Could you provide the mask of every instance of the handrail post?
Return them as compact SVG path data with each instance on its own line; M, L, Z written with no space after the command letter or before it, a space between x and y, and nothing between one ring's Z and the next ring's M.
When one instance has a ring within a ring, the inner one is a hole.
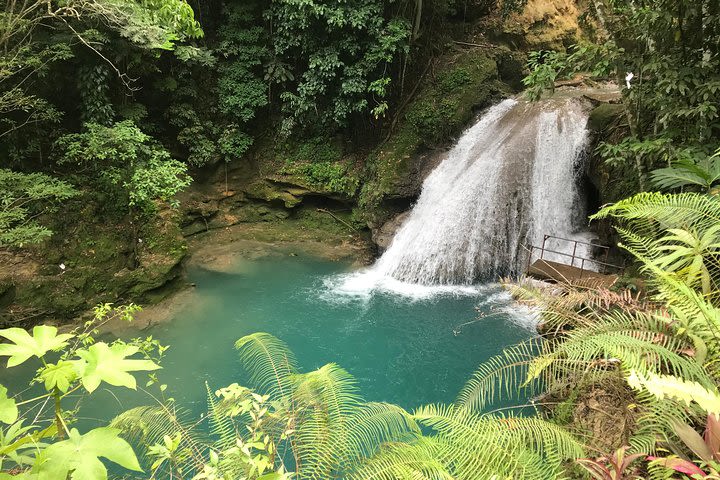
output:
M528 273L529 273L531 264L532 262L532 257L533 249L536 248L532 245L529 246L529 251L527 265L525 272Z
M544 260L545 253L551 253L564 257L557 261L576 269L576 278L581 279L585 277L585 263L590 262L597 265L597 272L606 275L608 271L620 270L620 272L624 271L624 267L608 263L610 250L610 247L593 243L583 242L578 240L568 239L550 235L544 235L541 247L533 245L528 245L528 267L525 273L529 273L532 260L535 250L541 250L538 260ZM587 245L592 249L587 253L592 256L595 252L600 253L593 248L601 248L605 250L604 262L593 258L584 257L582 253L579 254L577 250L578 244ZM568 253L561 247L556 247L562 251L554 250L547 245L547 240L551 238L573 244L572 254ZM579 268L574 266L577 259L581 261ZM567 257L571 257L570 265L567 264ZM590 267L589 272L595 272L594 267Z
M574 266L574 261L575 259L577 246L578 242L576 241L575 240L574 245L573 252L571 260L571 266Z
M606 247L605 252L605 258L603 268L603 273L607 273L607 265L610 251L610 247Z

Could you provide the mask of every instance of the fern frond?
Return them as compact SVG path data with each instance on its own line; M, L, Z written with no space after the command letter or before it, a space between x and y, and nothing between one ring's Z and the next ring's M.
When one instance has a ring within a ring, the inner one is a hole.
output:
M220 449L224 449L234 445L236 437L236 431L233 423L229 416L227 415L218 408L218 403L213 393L210 389L206 381L205 383L207 394L209 426L212 433L218 437L217 445Z
M134 448L142 465L149 471L154 459L148 455L148 449L153 445L162 443L165 436L173 437L176 433L181 433L181 441L178 447L178 451L186 451L181 467L187 471L197 470L201 469L204 461L203 456L209 445L208 441L197 428L198 422L191 417L190 413L173 405L158 405L154 406L143 406L134 408L121 413L110 422L109 426L120 429L122 437L126 439Z
M285 343L270 334L259 332L238 339L235 344L245 368L251 375L250 381L261 391L269 394L273 397L278 399L290 394L292 387L292 375L297 374L297 365L294 355Z
M355 412L350 415L347 421L348 429L346 436L347 452L345 456L347 462L355 462L362 458L369 458L376 452L379 445L385 443L410 442L418 438L421 434L420 429L412 415L399 406L386 403L368 403L363 405Z
M331 477L331 472L339 465L344 453L348 451L346 433L349 429L348 419L360 408L361 400L357 393L356 381L347 371L334 364L328 364L315 371L294 376L293 402L296 416L295 434L299 465L298 470L301 478L323 479Z
M396 480L400 479L415 480L454 480L458 478L451 474L447 466L437 457L441 449L441 444L438 440L427 437L422 437L412 443L391 443L383 445L378 453L365 462L357 469L348 476L348 480Z
M644 192L604 208L590 218L594 219L613 218L622 222L630 229L636 231L640 235L654 237L659 229L682 228L694 228L698 230L705 230L720 223L720 199L713 196L707 196L694 193L666 194L654 192Z
M707 415L696 405L687 405L670 398L659 399L645 389L636 392L637 404L640 414L637 420L635 431L629 441L632 452L656 453L658 442L668 443L674 435L673 430L675 424L682 423L698 423Z
M480 411L497 399L503 394L505 399L518 398L523 395L533 395L539 392L534 383L526 384L525 380L529 366L543 347L543 339L532 339L504 349L501 354L491 358L480 365L471 378L465 385L458 396L455 403L459 407L465 407L473 410Z
M583 446L575 437L562 427L536 416L526 417L511 415L487 414L480 414L473 412L468 409L451 405L427 405L416 410L413 415L418 421L433 428L446 438L454 437L460 442L465 434L476 435L490 435L498 438L500 444L517 444L525 446L541 454L551 447L562 456L569 458L576 458L583 455L585 450Z
M715 351L718 349L713 346L720 345L720 311L696 291L672 273L663 270L653 263L652 259L643 252L637 251L630 247L626 247L631 253L635 255L642 264L642 268L649 276L651 285L657 290L656 298L666 304L669 311L673 313L673 317L682 322L683 327L700 337Z
M501 478L536 478L541 479L556 478L560 471L560 464L565 460L578 458L584 454L584 448L571 434L560 427L538 418L507 417L477 414L464 407L428 405L415 411L414 416L421 423L435 430L439 449L436 454L451 468L451 472L458 478L491 478L494 474Z
M708 377L702 366L693 359L682 356L673 350L682 345L682 341L671 336L638 330L634 331L613 331L595 334L588 332L573 333L567 340L557 345L554 350L538 358L536 362L552 372L551 378L557 378L562 375L567 375L567 365L576 366L571 373L577 375L590 366L595 365L604 367L606 362L616 362L625 370L633 369L643 372L670 372L697 381L708 382ZM563 359L567 362L550 362L554 359ZM553 370L556 364L558 370Z
M660 400L667 398L675 399L680 401L689 406L694 402L704 410L709 413L717 415L720 414L720 394L715 386L707 387L697 382L691 381L671 375L658 375L651 372L646 375L633 370L631 370L627 378L628 384L636 390L645 390Z

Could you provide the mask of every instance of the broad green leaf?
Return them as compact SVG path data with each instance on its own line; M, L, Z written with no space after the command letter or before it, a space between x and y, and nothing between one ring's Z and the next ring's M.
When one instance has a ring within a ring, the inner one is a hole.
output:
M38 474L38 480L54 480L65 479L70 475L70 480L107 480L107 470L100 458L104 458L130 470L137 471L142 471L134 452L129 444L118 436L119 429L105 427L92 430L83 436L75 429L71 430L68 439L51 445L40 453L31 472Z
M44 381L45 387L47 391L52 391L55 387L62 392L67 392L71 383L77 379L78 375L76 369L76 362L66 361L60 361L56 364L49 364L40 371L39 376L40 380Z
M8 356L7 368L21 364L34 355L39 358L43 357L47 352L60 350L67 345L67 340L74 336L70 334L57 334L57 327L41 325L34 327L32 337L26 330L19 328L12 328L0 330L0 336L8 339L11 343L0 344L0 356Z
M673 430L688 448L699 458L706 462L712 461L713 457L713 453L705 442L702 436L697 433L694 428L683 422L676 421L672 423Z
M138 352L138 348L130 345L120 344L109 345L103 342L91 346L86 350L80 350L76 353L86 362L80 366L82 384L89 392L93 392L103 381L111 385L136 389L136 378L127 372L156 370L162 368L150 360L138 359L125 359Z
M8 424L14 423L17 419L18 415L18 409L15 401L7 396L7 388L1 385L0 386L0 422Z

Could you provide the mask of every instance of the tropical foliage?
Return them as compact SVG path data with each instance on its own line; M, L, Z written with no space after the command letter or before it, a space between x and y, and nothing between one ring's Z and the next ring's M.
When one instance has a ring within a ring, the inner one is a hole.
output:
M717 190L720 179L720 8L715 0L592 0L586 20L590 39L564 52L539 51L529 55L528 95L538 99L561 79L579 74L616 83L621 88L623 117L616 135L599 144L598 152L610 165L627 164L636 170L635 195L604 208L592 219L612 222L641 282L639 291L516 282L507 285L517 299L540 310L542 335L512 347L480 366L452 404L406 408L363 400L352 375L334 363L303 373L285 342L261 332L238 339L236 347L250 384L208 389L208 411L199 419L169 398L155 373L165 348L150 337L129 341L100 339L100 328L110 321L129 320L136 307L99 306L90 320L74 330L45 325L1 329L0 357L7 358L6 370L27 375L27 390L13 392L0 384L0 479L105 479L114 472L153 478L234 479L550 479L589 475L595 479L720 478L720 369L720 197ZM307 186L353 198L362 187L358 173L363 165L344 150L347 143L359 153L382 144L428 73L434 75L434 58L470 10L509 12L523 1L396 0L196 2L181 0L8 0L0 14L0 248L18 250L51 237L50 215L77 203L95 204L103 222L116 223L130 245L110 249L137 254L140 230L177 203L177 197L191 182L190 172L212 177L214 165L249 160L255 147L278 152L274 174L300 177ZM151 404L122 412L109 425L87 430L80 420L83 403L95 402L100 388L138 390L139 374L146 375L145 387L158 387ZM574 401L589 391L610 385L623 393L618 432L587 432L572 421ZM450 136L432 101L407 110L405 118L428 147ZM456 84L469 84L470 70L461 66L437 77L439 105ZM491 411L497 401L523 403L531 404ZM446 31L433 31L442 21L451 24ZM241 168L256 169L255 156ZM666 193L644 192L651 185Z
M670 162L672 166L655 170L651 174L651 178L654 185L663 190L671 190L685 187L696 188L708 193L714 193L713 188L720 179L720 149L712 157L702 156L695 159L680 158Z
M65 182L40 173L26 174L19 173L4 169L0 169L0 246L13 246L22 247L23 245L40 242L49 237L52 233L49 229L38 222L38 216L50 212L62 202L74 197L79 193L71 185Z
M43 325L34 327L31 332L17 327L0 330L0 334L7 342L0 344L0 357L7 357L7 369L21 366L29 373L28 384L39 386L18 392L9 392L5 386L0 387L0 469L14 473L0 473L0 478L15 479L76 479L99 480L108 478L107 466L103 459L130 470L142 471L131 446L119 436L120 430L108 427L98 427L81 434L73 425L76 420L78 406L84 401L92 402L92 394L102 384L133 389L137 388L136 372L151 372L160 368L157 363L165 349L151 338L126 342L119 340L108 343L96 340L100 327L111 321L129 321L137 306L114 308L110 305L103 305L96 308L93 319L69 333L60 333L56 327Z
M236 347L257 391L234 384L209 393L209 419L214 438L208 439L192 427L192 420L181 421L176 406L141 407L124 413L112 422L131 442L140 446L141 457L155 475L193 475L199 479L222 478L296 478L320 479L339 478L367 479L430 478L505 478L519 474L523 478L550 479L558 475L565 460L581 457L584 451L580 442L562 428L543 419L482 413L459 405L428 405L409 412L392 404L364 402L359 395L354 378L338 366L331 363L309 373L299 373L293 354L283 342L267 334L257 333L238 339Z
M596 28L595 41L576 45L571 52L539 52L530 58L531 74L524 80L532 97L538 97L547 89L553 89L555 80L583 72L597 78L611 78L622 90L627 134L616 143L602 143L598 148L607 161L633 165L637 171L639 191L648 188L647 172L655 168L676 164L685 172L692 172L690 182L703 184L714 182L710 157L718 147L720 118L716 99L720 93L720 53L719 48L720 16L716 2L712 0L693 0L636 2L632 0L592 0ZM677 178L669 182L664 171L654 176L663 186L678 186ZM706 171L707 176L693 169L694 165Z
M187 168L183 163L171 158L169 153L144 133L131 121L123 121L109 127L96 124L86 124L86 130L80 133L63 136L58 141L58 145L63 152L62 158L58 161L62 164L72 164L91 176L89 183L97 180L99 189L114 197L112 201L122 210L129 211L135 215L153 213L157 210L155 201L169 202L174 196L192 181L186 172Z

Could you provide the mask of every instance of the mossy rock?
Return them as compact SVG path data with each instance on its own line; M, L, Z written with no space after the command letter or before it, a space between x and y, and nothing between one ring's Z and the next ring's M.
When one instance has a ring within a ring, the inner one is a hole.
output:
M624 106L621 104L617 104L603 103L593 109L590 114L588 120L588 128L594 132L603 132L614 122L622 117Z
M377 218L376 212L382 209L381 202L387 198L412 198L418 194L422 181L422 163L433 160L433 155L425 155L424 152L435 151L449 146L482 108L486 108L499 98L511 93L512 89L500 80L496 59L508 54L506 50L495 51L476 48L453 52L441 60L439 68L433 77L427 79L425 84L400 120L397 128L388 141L371 153L366 160L368 180L361 191L359 203L366 217Z
M512 13L507 17L493 16L486 29L493 40L502 42L515 49L530 50L562 50L577 42L583 35L580 18L584 17L580 2L573 0L527 0L521 11Z
M597 151L592 154L587 163L587 176L597 190L600 204L612 203L627 197L629 193L640 191L638 175L632 164L608 164ZM621 138L629 133L623 125L624 119L623 105L615 103L601 103L591 111L588 121L588 127L594 135L594 145L603 142L616 143Z
M480 50L474 49L457 55L436 74L434 79L412 104L405 115L405 128L409 128L416 134L415 139L419 140L423 146L432 148L443 144L465 127L477 110L488 105L493 95L497 93L499 85L497 64L493 58Z
M288 191L279 187L275 184L263 179L260 179L244 187L248 197L261 200L272 203L273 202L277 202L281 203L287 208L292 208L298 205L302 202L302 197L294 195Z
M527 56L524 52L511 50L507 48L499 48L495 54L495 58L498 70L498 74L501 80L506 84L515 92L521 92L525 87L523 80L526 76L527 64Z
M302 197L306 192L296 194L293 189L300 189L334 198L348 199L353 197L357 191L360 182L356 166L356 158L346 152L343 136L331 136L324 134L313 134L310 128L311 133L305 132L308 136L296 135L284 141L275 141L269 138L254 145L253 156L257 166L259 181L249 182L248 187L243 187L252 198L268 201L280 200L287 204L287 208L294 208L302 201ZM262 182L277 183L278 185L262 185Z
M15 290L11 300L2 302L8 311L27 312L42 315L34 318L37 322L48 318L63 321L75 318L99 303L123 301L143 301L151 296L143 296L144 292L156 289L177 279L180 274L179 267L186 253L185 241L179 229L177 212L170 210L162 210L159 215L143 225L138 234L142 241L137 246L139 268L128 270L132 253L135 249L130 245L132 226L124 222L97 221L89 222L83 216L90 208L85 207L78 210L68 209L62 217L62 221L52 240L34 250L35 260L40 266L33 274L14 279ZM59 266L61 262L66 266L63 271Z
M62 320L71 318L83 310L87 308L86 301L83 291L75 288L68 284L64 275L57 275L53 276L40 276L31 283L19 283L12 304L26 310L40 312Z
M221 220L225 223L221 226L233 225L239 223L248 223L272 221L284 220L290 216L290 211L285 208L275 206L271 204L256 202L251 202L232 209Z

